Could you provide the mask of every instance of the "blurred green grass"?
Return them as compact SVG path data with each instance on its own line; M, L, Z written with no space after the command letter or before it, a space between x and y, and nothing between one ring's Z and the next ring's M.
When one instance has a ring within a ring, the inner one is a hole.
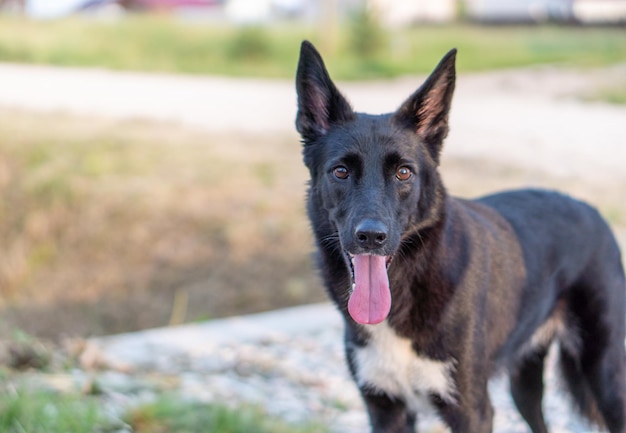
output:
M132 16L117 21L105 22L75 18L56 21L33 21L4 17L0 19L0 61L76 66L105 67L110 69L279 78L291 78L294 72L300 41L306 38L321 46L319 31L313 26L286 24L267 27L242 27L190 24L166 17ZM481 27L461 24L436 26L423 26L387 32L382 36L384 47L373 55L356 52L352 34L356 31L366 31L349 22L341 27L336 51L324 55L333 65L334 76L339 79L367 79L429 72L434 64L453 46L459 49L458 67L461 72L515 67L548 63L580 67L600 66L626 61L626 39L623 28L595 28L548 26Z
M593 92L583 95L582 99L588 101L600 101L618 105L626 105L626 77L623 77L622 82L608 83Z
M7 433L65 433L69 432L78 433L91 433L99 431L116 431L112 429L106 429L105 417L93 398L82 396L68 396L46 391L34 391L12 388L12 389L0 391L0 431Z
M290 424L264 414L262 410L254 407L244 406L235 409L220 405L210 405L185 401L178 397L164 395L151 403L143 405L129 412L125 417L126 422L132 427L132 431L136 433L159 433L163 432L178 433L198 432L217 433L322 433L328 432L328 428L318 423L305 423L298 425Z
M37 390L19 386L0 391L0 430L4 433L111 433L123 431L131 431L137 433L187 433L194 432L217 433L324 433L328 428L316 423L289 424L265 414L258 408L245 406L232 408L221 405L210 405L186 400L179 396L162 394L157 396L152 402L137 405L122 415L123 421L111 416L111 409L107 410L105 401L96 396L73 393L60 393L43 389Z

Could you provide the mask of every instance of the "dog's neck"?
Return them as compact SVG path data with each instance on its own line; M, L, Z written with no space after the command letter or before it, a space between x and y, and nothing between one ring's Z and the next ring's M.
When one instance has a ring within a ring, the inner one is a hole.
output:
M390 283L392 294L392 307L388 321L399 335L412 338L418 345L425 347L436 337L433 330L437 329L447 304L454 295L455 270L443 267L447 261L441 257L456 253L462 242L456 222L454 199L446 196L444 192L437 218L421 228L412 232L403 239L403 244L389 270ZM415 336L418 329L419 336Z

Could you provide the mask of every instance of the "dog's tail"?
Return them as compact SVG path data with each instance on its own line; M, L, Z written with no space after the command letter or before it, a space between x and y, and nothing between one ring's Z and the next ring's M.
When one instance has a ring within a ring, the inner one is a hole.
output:
M579 351L570 349L561 343L559 346L559 365L565 387L571 396L574 405L582 415L594 424L602 428L604 427L604 423L603 418L597 406L595 398L588 382L582 370Z

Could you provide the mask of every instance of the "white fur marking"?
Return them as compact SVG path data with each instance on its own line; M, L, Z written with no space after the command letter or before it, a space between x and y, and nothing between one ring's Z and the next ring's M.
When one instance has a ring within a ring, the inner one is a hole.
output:
M567 325L563 311L556 311L540 326L535 331L529 340L524 343L518 351L518 356L521 360L539 350L549 348L554 341L558 341L561 347L568 352L572 354L579 354L581 349L581 343L580 336L575 328Z
M576 338L567 328L560 313L556 313L551 316L541 325L537 328L529 340L522 345L518 351L518 356L522 359L540 350L549 348L554 340L558 340L567 348L574 353L576 353Z
M371 336L366 346L361 348L356 348L354 352L358 384L362 387L371 387L377 390L384 392L390 396L401 398L410 410L417 412L430 407L428 394L435 393L446 401L453 402L455 388L451 378L451 374L453 367L453 361L437 361L417 355L412 348L410 339L399 337L386 321L380 324L365 326Z
M530 340L530 344L535 347L547 347L552 341L556 337L563 335L565 330L563 322L559 316L553 316L544 322L534 333Z

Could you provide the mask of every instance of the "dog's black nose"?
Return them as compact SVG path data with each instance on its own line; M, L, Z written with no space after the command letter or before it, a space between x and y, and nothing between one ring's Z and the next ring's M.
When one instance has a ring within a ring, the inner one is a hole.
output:
M355 231L356 240L361 247L369 249L374 249L382 247L386 242L388 235L388 229L382 222L370 219L363 220L356 228Z

